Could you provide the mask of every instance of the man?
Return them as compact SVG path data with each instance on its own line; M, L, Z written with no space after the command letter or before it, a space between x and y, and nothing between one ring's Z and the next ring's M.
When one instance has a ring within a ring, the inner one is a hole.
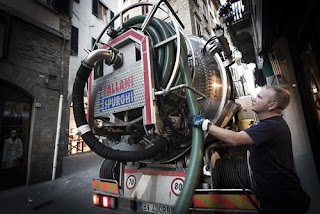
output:
M23 152L23 146L20 138L17 137L17 133L16 130L12 130L10 134L11 134L9 138L5 141L3 150L2 161L2 168L11 168L17 166L22 156Z
M255 182L254 192L260 201L260 205L263 213L272 214L282 213L299 214L305 213L309 209L310 200L309 196L304 192L300 184L300 180L296 174L295 170L292 150L291 133L287 124L281 116L283 110L288 106L290 99L290 95L288 91L279 87L266 87L258 93L256 98L252 99L252 109L257 115L260 121L259 123L243 131L237 132L221 128L213 124L208 120L199 115L190 117L190 124L203 130L206 131L226 143L238 145L250 144L250 164Z

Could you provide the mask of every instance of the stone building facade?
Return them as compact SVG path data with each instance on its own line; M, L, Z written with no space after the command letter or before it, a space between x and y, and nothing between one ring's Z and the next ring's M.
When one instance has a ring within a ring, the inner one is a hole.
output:
M217 13L220 3L218 0L183 0L170 0L168 2L176 13L179 18L182 22L184 26L183 32L186 34L193 35L201 36L207 39L211 38L214 34L214 29L216 25L220 23ZM125 20L137 15L146 14L150 13L151 7L147 8L142 8L140 7L127 13L123 16ZM141 2L138 0L128 0L124 1L119 1L119 6L120 10L121 10L135 3ZM157 4L160 1L156 0L150 0L146 2Z
M0 90L0 155L1 159L0 178L0 191L21 185L38 183L52 178L55 143L59 143L58 148L62 147L65 134L65 117L68 77L69 52L70 48L71 23L70 10L72 6L72 1L55 1L55 3L45 3L49 1L30 0L14 1L0 0L0 7ZM13 129L17 131L17 137L21 139L23 146L23 156L17 160L15 166L8 168L5 163L10 160L4 158L14 154L13 149L8 150L5 143ZM57 178L62 174L62 152L60 148L57 156L57 166L55 171ZM62 101L61 127L58 121L59 101Z
M67 119L65 126L67 127L68 133L68 146L65 146L64 151L64 155L76 154L89 151L90 149L83 141L78 133L73 113L72 96L72 90L77 71L81 65L81 61L87 57L88 53L93 47L94 44L105 27L118 11L118 2L109 0L93 0L89 1L74 1L73 6L73 13L71 21L72 25L71 42L71 51L69 67L68 99L67 102L69 107L66 113ZM120 21L116 20L113 27L118 27ZM108 37L104 37L106 40L99 41L105 43L108 41ZM87 100L86 95L83 99Z

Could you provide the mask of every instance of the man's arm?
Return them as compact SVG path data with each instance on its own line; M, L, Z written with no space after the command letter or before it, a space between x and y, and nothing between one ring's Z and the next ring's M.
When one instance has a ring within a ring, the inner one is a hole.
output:
M202 129L203 131L207 131L212 135L224 142L235 145L239 145L252 144L254 143L251 137L244 131L236 132L219 127L213 124L209 120L205 118L200 114L199 115L195 115L190 117L189 120L189 124L192 126Z
M222 128L215 125L211 123L209 123L208 126L208 133L212 135L224 142L229 143L227 144L239 145L252 144L254 143L251 137L244 131L237 132Z

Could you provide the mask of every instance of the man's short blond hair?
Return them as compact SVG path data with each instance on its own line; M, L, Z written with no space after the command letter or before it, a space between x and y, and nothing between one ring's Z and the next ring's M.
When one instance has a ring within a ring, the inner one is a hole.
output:
M268 89L272 89L275 92L273 98L272 102L276 102L277 104L277 108L281 110L284 110L289 105L290 99L290 92L287 90L281 87L273 86L267 86L264 88Z

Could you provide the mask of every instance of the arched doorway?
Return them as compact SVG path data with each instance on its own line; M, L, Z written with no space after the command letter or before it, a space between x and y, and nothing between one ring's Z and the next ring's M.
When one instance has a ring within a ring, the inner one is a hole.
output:
M0 174L0 191L12 188L26 184L29 138L32 98L32 97L18 87L4 80L0 79L0 157L1 161Z

